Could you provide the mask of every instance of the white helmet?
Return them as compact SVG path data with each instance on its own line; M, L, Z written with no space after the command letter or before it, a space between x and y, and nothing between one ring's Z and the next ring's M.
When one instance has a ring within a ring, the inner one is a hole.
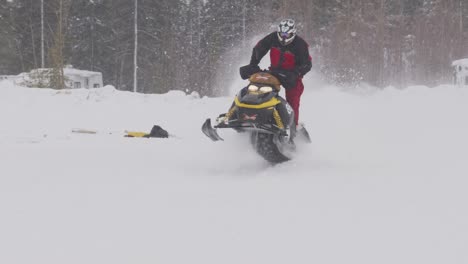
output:
M291 43L294 39L296 35L296 24L294 20L292 19L283 19L278 26L277 33L278 38L281 44L283 45L287 45Z

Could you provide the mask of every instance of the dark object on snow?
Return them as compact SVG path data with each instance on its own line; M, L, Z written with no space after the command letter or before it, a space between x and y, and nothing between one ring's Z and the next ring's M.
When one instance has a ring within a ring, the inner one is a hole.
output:
M168 132L159 126L158 125L154 125L150 133L135 131L125 131L125 137L129 137L148 138L168 138L169 136Z
M153 137L156 138L168 138L169 136L168 132L159 126L158 125L154 125L150 133L144 136L144 137L149 138Z

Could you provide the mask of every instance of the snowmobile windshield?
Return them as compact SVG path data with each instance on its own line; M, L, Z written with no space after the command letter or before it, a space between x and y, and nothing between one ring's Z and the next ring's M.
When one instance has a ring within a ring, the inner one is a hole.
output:
M277 95L276 94L276 93L272 91L270 92L259 92L258 90L253 92L254 91L249 91L249 89L254 89L254 87L250 88L251 84L248 89L248 92L244 94L241 93L241 97L239 98L240 102L247 104L254 105L261 104L267 102ZM268 89L274 90L270 87L266 86L262 86L262 87L256 89Z

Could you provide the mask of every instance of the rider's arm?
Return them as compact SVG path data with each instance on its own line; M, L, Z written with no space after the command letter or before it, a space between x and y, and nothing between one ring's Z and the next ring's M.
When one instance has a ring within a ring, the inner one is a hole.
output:
M274 32L265 37L257 43L255 47L253 49L251 59L250 61L250 65L258 65L263 57L267 54L271 47L272 47L273 39L274 38L276 33Z
M301 76L303 76L311 70L312 66L312 59L309 53L308 49L308 45L305 41L301 41L298 46L298 53L296 67L296 72Z

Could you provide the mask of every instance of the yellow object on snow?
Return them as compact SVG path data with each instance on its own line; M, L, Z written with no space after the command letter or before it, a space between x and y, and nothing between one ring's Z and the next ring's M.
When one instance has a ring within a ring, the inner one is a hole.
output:
M130 131L126 131L126 135L124 136L129 137L144 137L149 135L149 134L144 132Z

